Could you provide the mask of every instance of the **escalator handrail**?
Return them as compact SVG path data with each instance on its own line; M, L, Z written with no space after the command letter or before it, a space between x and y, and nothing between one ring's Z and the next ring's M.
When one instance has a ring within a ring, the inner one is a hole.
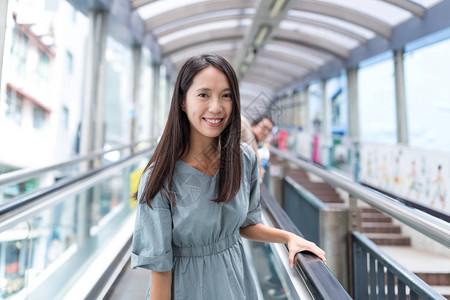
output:
M7 214L9 215L15 211L19 211L23 210L23 207L29 204L40 200L47 195L54 194L68 187L74 186L87 179L101 174L107 172L117 166L125 163L138 157L150 154L155 150L155 146L152 146L130 155L120 160L110 164L93 169L76 176L58 181L51 186L39 189L28 194L23 195L4 203L0 204L0 223L3 216Z
M131 148L139 144L146 142L150 143L149 140L140 140L127 145L123 145L117 146L107 150L99 150L91 152L85 155L77 156L71 159L41 167L35 167L22 169L15 171L9 172L4 174L0 174L0 188L3 186L11 185L15 183L22 182L26 180L34 177L40 174L74 164L79 162L92 160L96 158L104 155L111 152L116 151L120 151L129 148Z
M413 209L388 196L370 189L360 184L338 175L332 173L326 170L313 165L296 157L290 153L271 147L270 149L273 154L321 178L325 181L334 186L342 189L361 200L392 217L426 235L436 241L450 248L450 224L419 211Z
M301 275L309 290L315 299L352 299L347 292L322 261L318 257L311 253L307 252L302 252L296 255L296 261L295 266L297 271ZM303 236L296 226L295 226L286 213L276 201L271 196L266 188L261 184L261 202L271 218L274 224L281 229Z

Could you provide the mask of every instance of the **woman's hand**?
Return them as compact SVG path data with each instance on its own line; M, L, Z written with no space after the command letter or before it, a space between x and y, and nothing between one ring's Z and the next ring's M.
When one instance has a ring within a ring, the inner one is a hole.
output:
M301 237L292 233L290 233L287 244L288 245L289 253L289 260L290 268L293 268L294 264L294 258L297 253L304 251L309 251L315 254L320 259L325 263L326 263L326 261L325 252L314 243L304 239Z

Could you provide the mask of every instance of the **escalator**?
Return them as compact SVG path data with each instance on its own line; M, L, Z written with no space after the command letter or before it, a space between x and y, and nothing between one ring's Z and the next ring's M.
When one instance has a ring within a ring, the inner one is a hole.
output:
M125 296L129 299L135 299L130 291L146 293L150 272L130 269L129 260L134 217L134 202L130 200L130 193L136 189L136 179L153 152L153 147L133 144L119 149L114 149L74 159L64 163L37 169L20 171L0 175L0 189L34 177L38 183L35 189L0 203L0 299L120 299ZM285 245L245 242L246 252L251 259L254 278L259 286L259 299L326 299L332 294L334 299L346 299L350 298L325 265L316 257L306 253L297 255L296 268L288 268L288 253ZM265 224L299 233L281 208L270 196L266 190L262 188L263 219ZM70 175L60 177L60 168L71 169ZM84 171L80 164L89 164L97 166ZM136 299L142 299L142 295L136 295ZM112 156L111 151L120 151Z

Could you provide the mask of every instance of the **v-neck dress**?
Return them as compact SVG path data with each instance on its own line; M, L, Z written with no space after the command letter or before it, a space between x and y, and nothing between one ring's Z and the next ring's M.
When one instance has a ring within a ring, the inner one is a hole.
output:
M257 293L245 255L241 238L239 232L239 228L261 222L261 215L258 165L255 153L248 145L241 143L242 161L242 177L239 192L229 203L217 203L210 201L216 197L217 172L212 178L180 160L176 163L173 181L173 189L176 205L172 206L165 193L159 193L151 202L153 209L149 208L146 203L138 205L131 257L131 268L141 267L160 272L172 270L172 299L187 299L204 300L219 299L230 300L257 299ZM141 178L138 193L139 200L149 175L147 171Z

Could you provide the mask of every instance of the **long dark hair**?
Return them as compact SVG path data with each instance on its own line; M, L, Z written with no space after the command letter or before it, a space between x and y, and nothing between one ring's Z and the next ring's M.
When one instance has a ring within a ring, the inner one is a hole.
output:
M242 172L241 161L240 136L241 129L240 122L240 98L237 77L231 65L222 57L218 55L202 55L189 58L182 67L178 75L175 85L167 121L161 138L152 157L146 167L144 171L151 170L151 174L147 181L139 203L146 203L151 207L150 201L163 189L172 204L176 205L172 190L173 177L176 161L189 151L190 135L190 125L187 115L182 109L182 104L184 100L196 74L207 67L212 66L216 68L226 75L231 90L233 105L229 124L219 136L220 154L220 160L218 176L217 198L212 201L226 203L233 199L239 190Z

